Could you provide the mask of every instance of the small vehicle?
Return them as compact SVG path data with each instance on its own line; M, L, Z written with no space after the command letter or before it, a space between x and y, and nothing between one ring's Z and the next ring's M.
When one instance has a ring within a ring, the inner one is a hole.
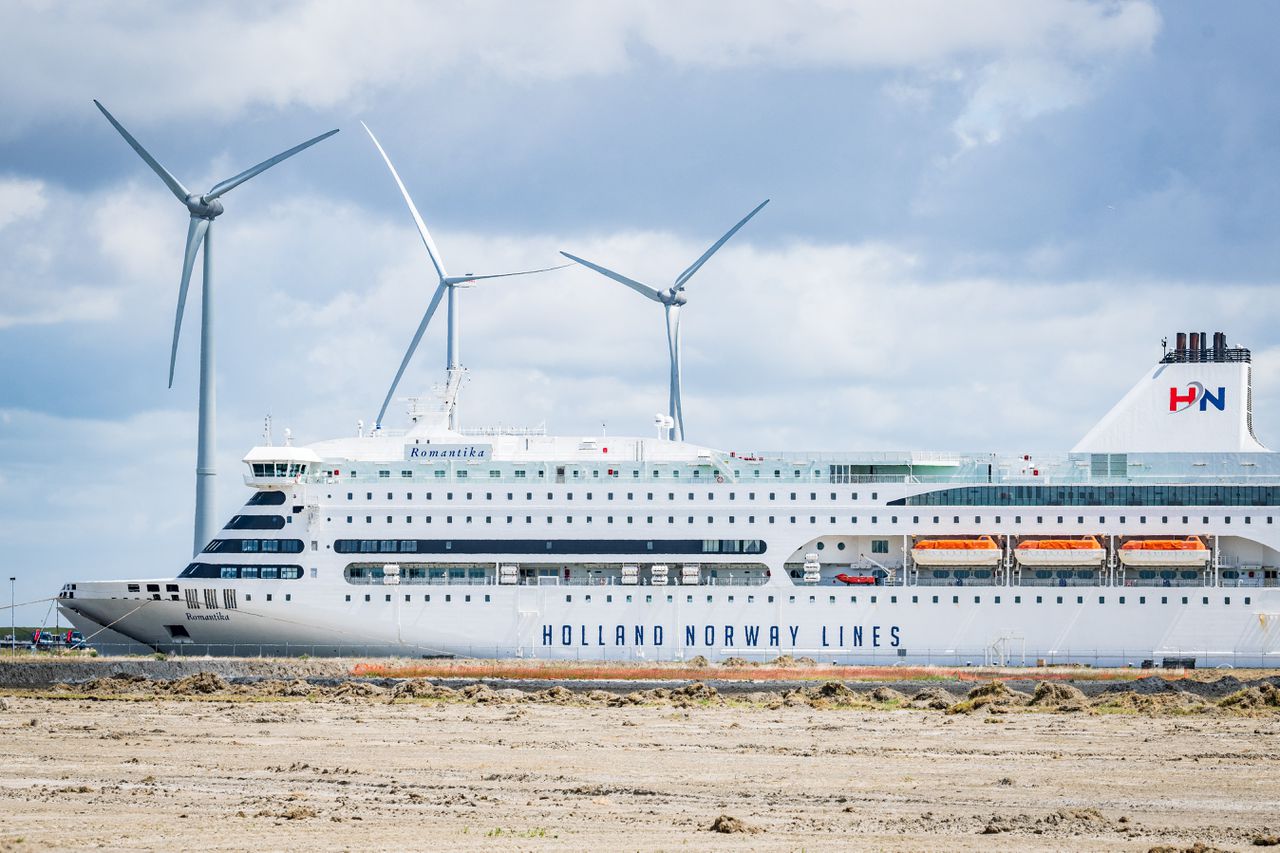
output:
M79 630L67 630L63 637L63 643L70 648L81 648L84 644L84 638L82 634Z

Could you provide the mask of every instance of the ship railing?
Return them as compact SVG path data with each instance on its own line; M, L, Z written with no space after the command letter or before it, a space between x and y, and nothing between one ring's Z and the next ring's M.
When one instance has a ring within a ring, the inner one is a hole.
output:
M1191 579L1183 578L1155 578L1151 579L1135 578L1126 578L1116 584L1117 586L1139 588L1184 588L1213 587L1212 576Z
M1012 585L1020 587L1055 588L1082 587L1099 587L1108 585L1104 576L1088 578L1073 577L1069 578L1037 578L1033 577L1029 578L1025 575Z
M920 577L913 581L911 585L923 587L951 587L1005 585L1004 581L999 577L981 578L950 578Z
M980 470L967 469L945 474L896 473L890 474L832 474L828 470L802 471L801 476L751 476L744 470L740 476L724 478L731 486L760 488L804 484L846 485L907 484L964 486L969 485L1111 486L1208 485L1280 485L1280 475L1231 473L1132 473L1125 476L1095 476L1089 470L1063 466L1034 469L1040 473L996 470L989 475L984 465ZM538 477L535 472L558 463L519 466L530 475L517 479L513 469L500 468L498 477L483 476L473 467L422 469L368 469L353 476L345 471L336 477L321 473L302 475L296 478L244 476L245 485L256 487L289 484L296 481L311 484L414 484L480 484L527 487L569 483L576 486L636 483L654 483L680 486L717 484L714 470L702 476L688 476L688 463L654 477L645 470L639 477L607 475L603 469L599 476L585 476L559 482L549 476ZM1088 509L1097 508L1098 504L1045 504L1041 505ZM401 475L402 470L414 470L415 476L406 478ZM1170 504L1174 507L1194 508L1196 504ZM379 475L378 470L389 470L389 476ZM682 473L673 477L672 470Z

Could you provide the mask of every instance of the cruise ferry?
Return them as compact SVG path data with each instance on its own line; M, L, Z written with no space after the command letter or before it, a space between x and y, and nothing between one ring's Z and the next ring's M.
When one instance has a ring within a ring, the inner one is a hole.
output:
M1119 666L1176 660L1202 666L1280 664L1280 462L1253 435L1250 350L1227 344L1225 334L1179 333L1177 342L1069 452L1057 455L921 452L743 453L654 437L547 436L542 430L450 430L450 393L433 407L412 403L408 431L378 430L303 446L265 444L244 456L249 499L195 559L166 578L68 583L59 594L60 609L93 645L200 654L366 654L667 661L693 658L765 660L788 654L844 663L925 664L1072 662Z

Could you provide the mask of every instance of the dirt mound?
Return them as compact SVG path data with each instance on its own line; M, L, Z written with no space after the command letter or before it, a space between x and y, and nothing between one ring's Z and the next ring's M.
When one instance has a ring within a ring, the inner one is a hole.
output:
M804 656L798 658L791 655L782 655L767 663L767 665L780 668L792 668L799 667L816 666L816 660L810 657Z
M364 682L352 681L345 681L325 693L326 697L335 699L348 701L358 699L383 698L390 692L382 687Z
M738 818L730 816L725 814L721 814L716 818L708 829L713 832L728 834L751 833L759 832L759 829L750 826Z
M907 696L898 690L884 686L880 686L872 690L868 695L871 700L878 703L905 703L907 700Z
M509 704L514 701L518 701L528 697L522 691L510 690L494 690L486 684L477 683L465 687L458 691L458 697L484 705L494 705Z
M1114 831L1127 833L1130 828L1129 820L1123 817L1117 820L1108 818L1095 808L1076 808L1072 809L1061 809L1043 816L1023 814L1013 815L993 815L983 830L983 834L995 834L1009 832L1042 835L1075 835Z
M1174 689L1174 690L1148 693L1128 692L1106 692L1093 702L1094 707L1111 710L1128 711L1157 715L1203 713L1213 710L1214 706L1208 704L1200 697L1192 693Z
M91 679L80 684L70 685L71 689L76 692L99 695L124 695L154 692L154 685L148 677L124 673L117 673L110 676Z
M685 662L690 667L702 668L710 666L710 662L704 655L697 655Z
M165 684L164 692L176 696L204 695L227 692L230 686L223 678L216 674L209 672L201 672Z
M313 686L301 679L296 679L292 681L274 680L262 681L252 686L249 691L254 695L270 697L301 697L310 696L314 690Z
M835 681L829 681L816 688L812 688L812 698L828 700L838 704L850 704L858 699L858 694L841 682Z
M994 712L1001 712L1009 708L1027 705L1031 699L1027 694L1012 690L1002 681L995 680L974 687L968 693L966 699L947 708L947 714L972 713L984 708Z
M392 694L395 698L444 699L448 699L457 697L457 691L448 687L436 685L426 679L407 679L396 684L392 689Z
M910 703L913 707L934 710L944 710L950 707L955 701L951 693L940 687L928 687L919 691L911 697Z
M564 687L558 685L526 696L526 701L542 704L564 705L572 703L576 698L576 694Z
M724 659L721 663L722 666L733 668L741 668L759 665L754 662L748 660L744 658L735 656Z
M1049 707L1062 711L1080 711L1087 709L1087 699L1084 693L1073 685L1042 681L1037 684L1030 702L1031 706Z
M683 687L670 691L670 700L673 705L686 707L691 704L715 701L722 701L716 689L700 682L694 682Z
M1257 710L1280 708L1280 689L1269 683L1264 682L1260 685L1248 687L1237 691L1225 697L1217 703L1219 707L1238 711Z

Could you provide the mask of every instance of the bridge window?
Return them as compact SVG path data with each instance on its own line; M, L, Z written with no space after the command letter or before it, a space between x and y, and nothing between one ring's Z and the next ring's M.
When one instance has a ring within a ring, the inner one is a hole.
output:
M269 515L235 515L227 525L225 529L234 530L276 530L284 527L285 521L283 516Z

